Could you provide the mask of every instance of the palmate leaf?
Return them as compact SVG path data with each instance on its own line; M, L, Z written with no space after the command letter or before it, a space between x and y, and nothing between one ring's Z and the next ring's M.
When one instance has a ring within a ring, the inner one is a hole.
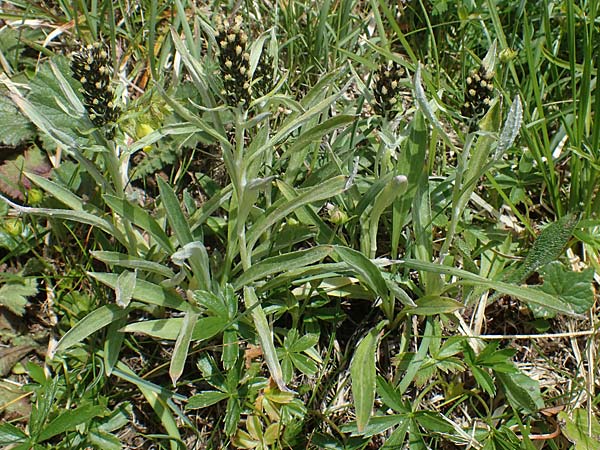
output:
M541 286L532 286L532 288L557 297L562 302L576 313L582 314L588 311L594 303L594 293L592 285L594 270L589 268L581 272L574 272L566 270L560 262L556 261L543 267L539 272L545 280ZM551 317L555 315L554 311L536 305L530 306L536 316Z
M15 314L19 316L23 316L25 312L25 308L28 304L27 298L37 294L38 291L37 286L37 281L32 278L25 278L22 283L13 282L4 284L0 288L0 305L6 307Z

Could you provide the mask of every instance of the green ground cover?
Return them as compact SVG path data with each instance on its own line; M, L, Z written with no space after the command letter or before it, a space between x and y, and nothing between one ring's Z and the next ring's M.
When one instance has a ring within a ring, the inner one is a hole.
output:
M0 9L0 447L14 449L374 449L591 450L600 448L596 298L600 275L600 91L596 87L600 62L600 1L360 1L356 0L231 2L63 0L5 0Z

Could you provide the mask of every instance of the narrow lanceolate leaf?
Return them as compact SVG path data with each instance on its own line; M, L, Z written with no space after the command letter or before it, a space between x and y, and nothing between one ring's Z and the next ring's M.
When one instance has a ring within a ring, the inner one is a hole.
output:
M251 315L257 332L264 357L270 372L271 376L281 391L288 392L294 392L287 387L284 381L281 367L278 359L273 341L273 334L268 323L265 313L261 306L253 288L245 286L244 289L244 297L246 308L251 310Z
M192 242L193 238L188 223L180 207L177 197L172 189L161 177L157 177L157 180L162 202L167 214L167 219L171 227L181 246Z
M106 410L103 405L85 405L75 409L61 412L57 417L48 424L38 437L38 441L42 442L66 431L74 430L77 425L90 422L89 421L93 418L104 414Z
M422 113L437 130L444 141L450 148L454 149L455 147L452 141L435 115L428 101L422 84L421 71L421 65L419 64L415 73L413 85L414 87L416 101L419 108Z
M0 194L0 199L6 203L12 208L24 214L28 214L56 219L62 219L89 225L94 226L117 238L120 242L125 243L126 241L124 237L112 224L96 215L88 213L84 211L77 211L62 209L39 208L22 206L15 203Z
M173 253L173 248L164 230L153 217L139 206L131 203L123 198L106 194L104 199L108 206L119 216L123 217L150 234L161 247L169 254Z
M129 310L121 308L115 305L104 305L90 313L81 320L63 336L50 356L51 358L55 354L64 351L83 340L92 334L124 316L128 314Z
M30 180L50 194L58 200L73 210L79 211L83 211L83 200L79 197L64 187L54 182L36 174L26 172L25 174Z
M149 304L176 309L182 311L186 311L190 310L190 305L180 296L172 290L166 289L159 285L142 280L136 280L135 287L132 296L133 299ZM88 275L108 286L115 289L117 285L118 275L110 273L92 272L88 272Z
M379 269L373 263L373 262L361 253L348 247L335 246L335 251L341 259L349 265L357 274L361 281L377 295L382 298L386 298L388 292L387 289L387 285Z
M174 386L181 375L187 358L189 347L196 322L198 318L198 314L190 312L188 312L184 317L181 329L177 338L174 348L169 371L169 374Z
M176 275L171 269L159 263L117 252L107 251L91 251L91 254L94 258L111 265L156 273L168 278L172 278Z
M248 270L238 277L233 284L234 289L238 289L256 280L260 280L279 272L285 272L310 265L311 264L324 259L333 252L333 246L323 245L304 250L297 251L271 257L251 266Z
M381 323L370 331L360 342L355 352L350 365L350 372L352 384L352 391L356 413L356 420L358 433L363 433L369 421L371 414L375 398L376 384L376 354L380 331L383 327L385 323Z
M274 205L274 209L270 211L256 221L250 229L247 236L248 249L252 249L262 234L276 223L289 215L299 208L310 203L321 201L335 196L343 192L345 188L346 177L342 176L337 176L309 189L304 190L291 200L278 205Z
M500 136L496 150L493 157L494 161L500 159L505 152L512 146L519 132L522 123L523 115L523 107L519 96L516 96L511 106L503 129Z

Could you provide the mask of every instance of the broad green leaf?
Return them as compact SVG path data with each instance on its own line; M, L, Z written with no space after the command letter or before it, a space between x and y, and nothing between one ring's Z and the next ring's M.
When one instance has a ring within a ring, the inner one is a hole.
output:
M42 442L66 431L74 430L80 424L88 423L92 418L106 414L106 408L103 406L90 404L78 407L77 409L63 411L53 420L47 424L43 431L38 435L38 441Z
M358 251L348 247L334 246L335 252L342 260L348 264L353 271L357 274L359 279L369 287L375 294L384 299L387 297L388 293L387 285L378 267L374 265L372 261Z
M403 414L391 414L383 416L373 416L362 432L358 430L356 422L352 422L341 427L341 430L346 433L350 433L352 436L361 435L365 437L369 437L383 433L393 427L403 424L409 420L407 416Z
M131 323L122 328L122 332L135 333L142 333L159 339L170 340L176 340L183 325L183 317L175 318L150 320ZM191 337L192 341L206 340L218 334L227 324L222 317L204 317L197 320L194 326L193 332Z
M417 375L417 374L422 367L425 360L432 340L432 336L434 335L433 330L432 319L427 318L423 335L418 351L412 359L396 389L399 395L402 395L406 391Z
M91 255L95 258L107 264L122 267L156 273L162 275L167 278L172 278L176 275L171 269L159 263L117 252L107 251L92 251Z
M3 125L3 131L0 137L0 142L10 146L16 146L22 142L33 138L35 134L33 127L30 121L26 119L10 101L9 99L2 95L0 98L0 121Z
M558 418L566 424L561 429L562 433L575 445L573 450L597 450L600 446L600 425L595 415L591 415L591 424L590 422L587 410L580 408L576 408L570 415L564 411L559 413Z
M189 350L189 346L192 340L195 327L198 321L198 314L188 311L184 317L175 343L169 369L169 374L173 384L175 386L183 371Z
M516 409L521 410L527 414L532 414L544 408L544 402L541 396L539 383L522 373L518 372L511 373L495 372L496 377L502 386L504 392L510 404Z
M413 307L405 307L403 311L408 314L422 315L426 316L430 315L447 314L458 310L464 307L463 303L457 301L451 298L435 295L428 295L422 297L415 301L417 306Z
M139 206L131 203L126 199L117 197L112 195L106 194L103 198L109 207L119 216L125 218L151 235L164 251L171 255L173 248L165 232L158 222Z
M23 278L22 282L10 282L3 284L0 288L0 306L3 306L7 308L15 314L21 317L25 314L25 307L29 304L27 298L35 295L38 293L37 282L35 278Z
M25 433L15 426L7 422L0 424L0 445L7 446L17 443L24 442L28 437Z
M190 398L185 408L186 410L204 408L215 404L229 397L230 394L219 391L201 391L201 392L191 397Z
M195 276L195 280L200 288L201 289L206 290L210 289L211 284L210 271L210 264L207 249L201 241L193 241L186 244L171 256L173 263L179 266L183 266L184 262L189 259L190 265L191 265Z
M358 433L363 434L369 422L374 404L376 387L376 356L379 339L379 334L385 323L381 323L370 331L360 342L357 347L350 364L351 387L354 400L354 405L356 413L356 423Z
M297 368L303 373L310 376L314 375L318 369L317 365L314 360L302 354L295 353L291 353L290 358L293 363L293 365Z
M89 336L113 322L125 316L129 313L129 309L123 309L115 305L104 305L93 311L82 319L61 338L51 355L51 357L55 354L65 350L82 341Z
M496 387L493 379L486 370L480 368L476 366L471 367L471 371L477 383L486 393L492 397L494 397L496 393Z
M422 427L429 431L436 433L452 435L451 434L455 432L453 427L444 417L441 413L437 413L429 411L420 411L415 414L415 419L418 424Z
M179 295L172 290L164 288L158 285L142 280L137 280L133 293L132 298L141 302L174 309L182 311L187 311L191 308L184 298ZM114 289L116 288L118 275L110 273L94 272L88 272L88 275L106 285Z

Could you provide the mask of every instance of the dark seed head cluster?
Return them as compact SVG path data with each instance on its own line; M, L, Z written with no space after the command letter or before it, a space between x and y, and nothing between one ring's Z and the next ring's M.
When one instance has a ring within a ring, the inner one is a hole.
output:
M234 106L241 104L249 104L251 96L250 58L247 48L248 36L241 27L242 23L242 17L237 15L233 21L217 16L216 21L216 32L215 36L218 47L218 59L223 82L223 94L226 98L229 105Z
M110 56L107 48L104 44L98 42L83 47L72 55L71 68L74 78L80 81L82 85L81 91L84 98L84 105L89 115L90 120L97 126L100 127L112 122L115 122L121 112L115 104L114 99L114 90L110 84L111 74Z
M403 67L399 64L395 62L389 62L389 63L381 65L373 76L374 84L375 109L378 114L385 117L391 117L396 108L398 101L397 97L400 89L400 81L405 72Z
M269 56L266 52L263 52L259 60L253 75L252 87L253 91L252 93L258 96L263 96L272 90L274 86L273 77L273 64L274 66L273 58Z
M487 70L482 66L478 69L473 69L466 80L466 90L464 96L464 103L461 111L463 116L475 120L479 119L485 115L491 104L494 91L493 80L493 72Z

